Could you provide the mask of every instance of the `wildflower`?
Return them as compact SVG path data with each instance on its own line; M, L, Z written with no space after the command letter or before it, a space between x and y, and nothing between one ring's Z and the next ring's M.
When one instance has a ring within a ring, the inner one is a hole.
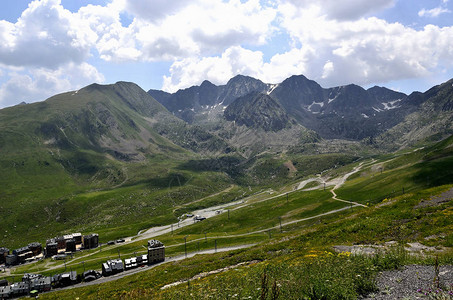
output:
M317 257L317 254L308 254L304 256L307 257L313 257L313 258Z

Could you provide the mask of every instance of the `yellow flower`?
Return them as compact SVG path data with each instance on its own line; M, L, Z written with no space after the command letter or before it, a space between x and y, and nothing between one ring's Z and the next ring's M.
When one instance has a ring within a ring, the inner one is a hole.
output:
M312 258L319 256L316 254L308 254L304 256L307 257L314 257Z

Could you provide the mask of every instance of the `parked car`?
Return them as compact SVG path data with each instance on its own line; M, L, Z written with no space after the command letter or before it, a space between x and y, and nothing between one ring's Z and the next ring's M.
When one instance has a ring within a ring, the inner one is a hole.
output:
M201 221L206 219L207 218L199 215L197 215L193 218L195 222L196 221Z

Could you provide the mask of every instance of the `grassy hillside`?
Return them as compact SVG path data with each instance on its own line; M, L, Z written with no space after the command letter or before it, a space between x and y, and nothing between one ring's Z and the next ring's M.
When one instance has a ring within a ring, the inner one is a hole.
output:
M107 298L105 297L144 299L148 298L163 299L225 299L241 297L261 298L264 289L268 290L267 299L277 299L270 296L278 291L278 299L322 298L329 299L355 299L361 295L376 292L375 279L379 271L396 268L402 265L411 263L434 264L434 257L411 257L402 248L408 242L420 241L425 244L448 247L452 247L452 221L447 215L451 215L452 201L428 207L418 207L422 201L432 196L453 189L453 184L433 189L429 189L395 198L383 205L323 217L321 222L317 222L285 228L282 234L275 229L271 239L251 248L210 255L199 255L185 261L164 264L148 271L98 286L75 289L43 295L42 299L70 299L77 296L88 299ZM397 241L400 245L389 249L387 253L372 258L359 255L355 256L348 252L339 254L333 251L332 245L349 245L359 243L369 243L379 245L390 241ZM453 253L450 248L437 255L441 264L453 264ZM161 291L164 285L176 282L181 279L183 283ZM194 276L219 269L212 275L202 275L198 280ZM192 243L190 251L195 249ZM229 269L221 270L233 266Z
M0 193L0 245L13 248L71 231L94 232L102 233L101 240L135 234L138 230L157 224L167 223L176 218L171 211L171 206L224 189L233 181L222 173L203 172L195 173L181 170L178 166L190 159L199 158L191 149L219 152L225 145L196 128L185 128L184 123L171 115L166 109L137 86L130 83L119 83L109 86L92 85L78 91L55 96L44 102L14 107L0 110ZM181 138L170 141L166 136L176 135Z
M429 146L397 154L394 158L387 157L379 163L364 169L359 173L354 174L346 185L339 189L337 194L345 199L348 199L365 203L377 203L387 198L409 192L415 192L419 190L451 183L453 176L453 136L439 143Z
M270 190L250 193L250 197L225 209L222 214L184 228L174 228L174 232L157 237L167 245L167 255L172 256L184 253L186 240L188 252L245 244L257 244L250 248L209 255L200 255L178 262L167 263L141 273L103 284L42 295L42 299L71 299L75 297L86 299L110 298L159 299L202 299L257 298L270 299L320 299L355 299L360 296L376 292L375 280L379 271L397 268L403 264L435 264L435 255L413 256L403 249L408 243L419 242L427 246L434 246L440 264L453 264L453 236L452 201L453 181L447 162L453 157L452 137L429 147L378 157L361 165L357 163L328 171L326 176L339 176L361 166L357 173L351 175L344 185L335 189L339 199L349 199L370 205L364 207L332 198L331 186L311 191L300 190L280 195ZM99 268L101 262L108 257L116 256L120 252L123 258L146 251L143 247L147 240L137 240L129 244L111 246L88 253L81 253L66 266L82 272L81 260L85 261L85 268ZM334 252L332 246L364 244L380 246L393 241L397 243L375 257ZM64 270L63 262L42 262L15 269L16 274L27 272L55 273ZM216 203L227 194L221 193L194 203L200 206ZM404 193L388 194L388 185L404 183L407 188ZM237 187L225 191L237 195L247 191ZM420 173L433 179L427 182L418 180ZM162 290L162 286L180 281L183 283Z

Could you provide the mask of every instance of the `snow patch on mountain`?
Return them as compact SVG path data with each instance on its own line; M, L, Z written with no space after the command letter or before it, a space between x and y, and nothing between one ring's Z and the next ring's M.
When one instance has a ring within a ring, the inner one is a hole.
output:
M402 99L397 99L399 100L389 101L391 102L386 102L380 103L384 106L384 110L388 110L395 109L400 107L401 106L396 104L400 102L401 102Z
M313 101L312 104L310 104L307 108L306 107L307 111L314 113L314 114L319 113L319 111L324 105L324 103L322 102L317 102ZM316 106L314 105L318 105L320 108L316 111L312 111L313 106Z
M271 84L269 90L267 91L267 95L270 95L275 89L276 88L280 85L278 84Z

